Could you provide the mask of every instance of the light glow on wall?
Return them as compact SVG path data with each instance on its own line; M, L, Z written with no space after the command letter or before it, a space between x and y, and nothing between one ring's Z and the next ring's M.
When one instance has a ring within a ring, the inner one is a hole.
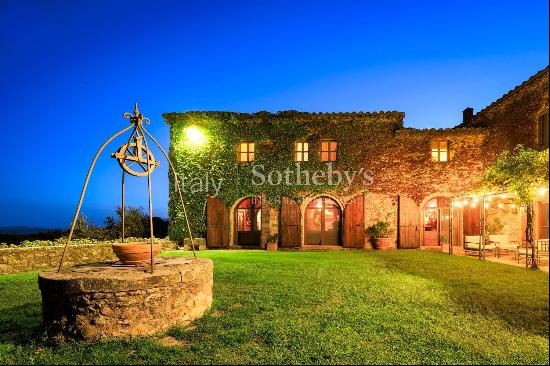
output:
M185 128L185 133L186 139L185 143L193 146L198 147L202 146L206 144L207 139L205 135L198 127L194 126L190 126Z

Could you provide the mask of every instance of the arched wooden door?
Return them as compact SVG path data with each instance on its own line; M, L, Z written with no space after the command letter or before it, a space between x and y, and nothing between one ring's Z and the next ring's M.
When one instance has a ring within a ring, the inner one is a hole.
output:
M340 245L341 211L337 202L328 197L320 197L311 201L306 208L305 217L305 245Z
M238 245L248 247L261 245L261 206L262 202L260 197L248 197L241 201L235 210L236 236Z
M420 247L420 233L419 228L420 224L419 220L420 210L414 201L410 197L399 195L398 200L398 247L404 249L412 249Z
M280 247L297 247L301 246L301 215L300 208L296 202L291 198L286 196L281 196L280 225Z
M364 199L363 195L358 195L349 202L346 206L344 212L343 237L343 246L351 248L363 248L365 243L364 224Z
M228 216L228 210L226 206L219 198L210 196L207 199L207 246L210 248L215 248L226 247L229 245Z

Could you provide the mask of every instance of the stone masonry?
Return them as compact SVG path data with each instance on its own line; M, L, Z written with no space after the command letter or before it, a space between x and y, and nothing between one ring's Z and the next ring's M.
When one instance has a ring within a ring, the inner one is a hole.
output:
M39 269L47 269L56 268L58 267L64 246L46 246L40 247L4 248L0 250L0 274L21 272ZM116 260L116 257L111 247L111 243L102 243L98 244L88 244L70 245L67 251L67 255L64 262L64 266L105 261ZM176 250L178 246L178 242L162 242L162 250Z
M176 325L185 325L200 317L210 308L212 303L213 263L208 259L197 259L181 258L159 258L153 274L148 272L148 267L140 267L117 265L112 262L99 263L74 267L57 272L42 272L39 276L39 285L42 295L42 305L44 324L50 337L55 341L61 341L65 339L95 340L114 338L130 338L150 335L165 331Z

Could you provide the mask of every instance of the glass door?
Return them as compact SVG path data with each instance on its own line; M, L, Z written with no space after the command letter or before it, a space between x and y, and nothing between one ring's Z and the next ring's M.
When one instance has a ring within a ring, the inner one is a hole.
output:
M306 209L305 222L305 244L310 245L340 245L341 212L339 206L335 201L327 197L320 197L310 202Z

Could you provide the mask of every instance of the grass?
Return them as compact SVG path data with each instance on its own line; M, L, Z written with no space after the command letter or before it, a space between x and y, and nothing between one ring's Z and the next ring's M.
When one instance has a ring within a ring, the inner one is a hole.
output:
M31 364L139 364L270 363L274 364L333 363L343 364L386 363L549 364L549 311L548 274L505 265L429 252L411 251L376 252L372 251L310 252L210 251L199 254L215 261L214 304L210 312L188 329L176 328L163 335L127 341L111 341L89 344L74 342L56 347L47 344L40 327L40 296L35 272L0 276L0 363ZM181 252L172 252L167 255L181 255Z

